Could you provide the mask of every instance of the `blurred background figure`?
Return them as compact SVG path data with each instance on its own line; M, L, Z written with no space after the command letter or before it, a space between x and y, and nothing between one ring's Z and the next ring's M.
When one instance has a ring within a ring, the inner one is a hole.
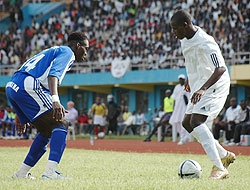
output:
M125 106L123 116L123 120L126 121L131 114L131 112L129 112L129 110L128 106Z
M121 134L122 130L123 122L124 122L123 115L125 111L124 112L125 108L121 107L121 110L119 116L117 118L117 135L119 136Z
M131 115L126 119L126 122L125 120L122 126L121 127L122 132L123 130L122 135L126 135L125 134L127 131L128 129L128 134L130 135L134 135L135 133L135 131L133 131L136 124L136 111L133 111Z
M146 119L144 113L141 113L143 112L139 109L136 115L136 128L135 132L137 133L137 130L139 135L144 135L144 132L147 132L149 129L146 128Z
M114 102L114 98L113 95L109 94L107 97L107 102L108 102L107 106L108 110L107 118L108 124L108 128L107 133L117 133L117 119L121 112L121 108Z
M184 74L180 74L178 77L179 80L179 84L174 87L173 93L171 97L175 100L174 105L174 109L171 117L169 121L169 122L172 126L172 141L175 142L177 141L177 130L180 136L180 140L178 143L178 145L182 145L186 143L187 142L191 141L191 137L190 135L182 125L182 121L184 117L186 109L190 95L190 93L185 91L184 89L185 87L185 76Z
M154 128L152 132L144 141L144 142L148 142L151 141L151 137L156 133L158 127L162 126L162 137L160 141L163 142L164 142L165 133L166 125L170 124L169 123L169 120L172 114L174 107L174 100L171 96L171 90L169 89L168 88L165 92L166 97L164 99L164 115L160 117L162 118L160 120Z
M70 138L70 131L72 131L73 135L74 136L76 135L74 134L76 129L76 127L78 116L78 112L74 107L74 102L72 101L68 101L67 106L68 110L67 108L68 114L66 111L65 116L66 121L70 122L69 123L68 138ZM74 138L76 137L72 137Z
M93 104L91 109L91 113L93 117L93 123L96 136L97 139L98 137L98 133L101 132L105 132L105 124L106 116L108 111L106 106L105 104L101 102L101 98L100 97L96 97L96 103Z
M230 106L226 111L225 118L221 121L215 124L213 131L214 138L217 140L219 140L220 136L220 130L224 130L225 132L225 136L226 138L223 143L224 145L228 145L228 144L232 138L233 140L235 126L236 124L238 115L241 108L237 103L237 101L235 97L234 97L230 99Z
M85 135L90 133L88 118L87 114L83 111L82 111L79 116L78 118L79 134Z
M228 144L229 146L240 145L241 134L242 135L246 135L250 134L250 107L248 106L247 105L245 100L241 100L243 101L240 101L240 105L241 109L239 111L238 115L236 119L236 123L235 130L233 138L233 142L231 142Z

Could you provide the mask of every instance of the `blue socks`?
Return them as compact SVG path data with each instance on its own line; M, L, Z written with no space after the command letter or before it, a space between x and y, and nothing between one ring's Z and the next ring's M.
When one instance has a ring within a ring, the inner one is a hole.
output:
M60 162L62 155L66 146L66 142L67 130L65 127L56 127L58 128L54 128L52 132L52 135L50 143L50 152L49 159L50 161L54 161L58 163Z
M50 145L50 149L49 160L54 161L58 163L60 162L62 155L66 146L66 142L67 130L65 127L58 127L53 129L52 134ZM46 147L49 141L49 138L44 137L39 134L38 134L32 144L29 152L24 161L25 164L32 167L36 164L46 151Z
M24 161L25 164L29 166L33 167L43 155L46 151L46 145L48 144L49 140L48 138L44 137L39 134L38 134L32 144L29 152Z

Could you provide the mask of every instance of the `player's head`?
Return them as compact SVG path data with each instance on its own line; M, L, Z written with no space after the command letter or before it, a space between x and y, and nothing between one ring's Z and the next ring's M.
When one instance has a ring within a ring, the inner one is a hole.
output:
M191 25L192 25L191 17L189 13L183 10L180 10L175 13L174 14L171 18L171 22L170 24L172 29L174 33L178 39L182 39L186 37L187 37L188 30L189 30Z
M81 62L82 61L86 58L88 49L89 47L89 43L88 38L85 33L81 32L74 32L70 34L68 38L68 43L71 48L73 51L77 62Z

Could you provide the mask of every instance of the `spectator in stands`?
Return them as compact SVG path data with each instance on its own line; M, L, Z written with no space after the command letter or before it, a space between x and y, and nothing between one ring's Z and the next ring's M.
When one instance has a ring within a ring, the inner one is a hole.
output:
M124 112L124 108L122 106L121 109L119 116L117 118L117 135L119 136L121 134L122 130L123 123L124 121L123 116Z
M128 129L128 131L129 135L133 135L136 133L131 129L135 129L132 127L135 127L136 121L136 111L133 111L131 115L128 117L126 121L124 121L123 126L120 128L123 130L122 135L124 135Z
M159 114L157 108L154 108L154 113L153 111L152 115L153 126L154 128L157 122L157 118L159 118Z
M96 103L93 104L91 109L91 113L93 117L93 123L96 136L97 139L98 137L98 133L101 132L105 132L105 123L107 112L108 111L106 106L105 104L101 102L101 98L100 97L96 97Z
M150 64L148 69L157 69L159 64L161 68L176 67L183 67L183 63L173 62L172 59L181 55L181 50L178 46L177 40L170 34L171 30L168 24L173 13L173 10L185 7L191 14L194 19L196 25L203 27L209 35L214 36L226 58L232 57L234 52L243 51L248 51L250 37L249 33L250 29L250 24L249 20L250 14L250 1L221 1L217 0L213 1L196 1L192 0L184 1L158 1L109 1L105 2L101 1L73 1L68 8L64 9L59 15L53 15L47 20L40 23L40 28L31 29L22 31L26 39L28 31L29 38L38 35L47 30L48 38L46 46L58 45L66 40L69 32L73 30L89 30L88 32L92 47L89 51L89 61L98 61L101 57L110 63L123 52L132 59L133 64L140 64L142 58L148 59ZM30 52L24 55L21 53L22 49L27 49L30 40L23 39L22 42L23 48L14 50L21 58L22 62L28 57L30 57ZM18 27L16 22L14 26L8 30L7 35L2 35L0 41L6 37L16 38L14 32ZM10 58L9 52L11 47L13 47L14 43L8 43L5 47L6 54ZM5 9L10 11L9 4ZM17 12L13 9L13 16Z
M123 120L126 121L131 114L131 112L129 112L129 110L128 106L125 106L123 116Z
M139 109L136 115L136 127L140 129L139 130L137 129L136 128L136 132L139 131L139 134L140 136L145 129L146 119L144 113L141 113L143 112Z
M71 127L75 129L76 129L76 127L78 116L78 112L74 107L74 103L73 101L69 101L68 100L67 105L68 108L66 113L65 116L66 121L70 122L69 123L69 127Z
M158 114L160 119L164 114L165 114L163 106L160 106Z
M6 138L7 139L11 139L9 138L15 137L15 117L16 115L13 110L10 106L6 106L6 108L5 109L1 108L2 109L1 114L2 112L3 118L1 120L2 132L2 136Z
M7 117L8 113L4 106L2 105L0 105L0 133L1 137L5 136L5 121Z
M162 135L161 142L164 142L165 133L166 125L170 124L169 123L169 120L172 114L174 106L174 100L171 96L171 91L172 90L168 89L165 91L166 97L164 99L164 114L161 118L160 120L154 128L152 132L144 141L145 142L149 142L151 141L151 137L156 133L158 127L162 126Z
M84 134L82 135L89 134L90 134L90 132L88 118L87 114L83 111L82 111L79 116L78 118L79 134Z
M242 100L240 103L240 105L241 109L240 109L236 119L236 123L234 135L233 137L234 141L228 144L229 146L240 145L240 137L241 135L250 134L250 108L248 105L247 107L246 101Z
M174 108L173 113L169 121L169 122L172 126L172 137L173 142L176 142L177 138L177 131L178 131L180 136L180 140L178 143L178 145L182 145L189 141L191 141L191 137L190 135L182 125L182 121L184 117L185 113L189 98L190 98L190 93L185 91L185 76L184 74L180 74L178 77L179 81L179 84L174 87L173 93L171 97L175 100L174 104Z
M107 98L108 103L107 106L108 112L107 116L107 120L109 125L108 124L108 128L107 132L110 133L117 133L117 118L120 114L121 110L119 106L114 102L114 98L113 95L109 94Z
M220 136L220 130L224 130L226 134L226 139L224 142L225 145L227 145L234 136L235 124L236 126L237 119L240 109L241 109L239 105L237 105L237 101L234 97L230 99L230 106L226 111L225 118L221 121L220 122L215 124L213 131L214 138L217 140L219 140Z
M13 108L8 106L9 111L8 112L8 118L5 123L6 123L7 134L9 138L10 137L15 138L15 122L16 114Z

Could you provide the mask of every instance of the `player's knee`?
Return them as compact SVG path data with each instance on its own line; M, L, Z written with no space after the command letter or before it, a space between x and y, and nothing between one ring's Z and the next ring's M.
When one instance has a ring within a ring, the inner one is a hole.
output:
M207 118L207 116L198 114L192 114L190 121L190 124L192 128L194 128L206 122Z
M195 118L193 116L190 121L190 125L193 129L194 128L202 124L202 122L201 122Z
M184 120L182 122L182 126L186 129L190 128L190 120L186 118L184 118Z

